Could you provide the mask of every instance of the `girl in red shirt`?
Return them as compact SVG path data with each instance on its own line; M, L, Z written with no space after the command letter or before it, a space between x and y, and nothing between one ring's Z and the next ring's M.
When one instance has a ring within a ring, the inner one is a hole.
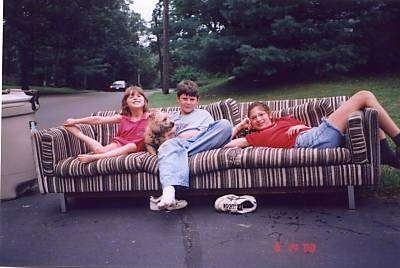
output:
M369 91L365 90L361 90L353 95L328 117L323 119L322 123L317 127L311 128L298 120L290 116L275 119L271 119L269 107L260 102L255 102L250 105L248 111L248 117L243 120L236 126L233 129L232 137L235 137L241 130L246 129L253 131L243 138L234 139L224 147L245 147L249 146L281 148L334 148L340 146L343 140L343 134L346 128L348 116L354 111L361 110L368 107L378 110L378 121L380 128L379 133L381 152L381 163L389 165L396 168L400 168L400 130L373 94ZM396 153L391 150L386 139L386 133L390 136L396 145Z
M88 163L99 159L122 155L126 155L133 152L142 151L144 143L144 133L147 125L148 113L148 100L143 91L140 87L132 86L126 89L122 101L122 110L121 114L110 116L93 116L77 119L70 118L63 123L64 127L71 133L86 144L93 153L77 155L78 160L84 163ZM83 134L75 124L88 124L92 125L101 124L114 124L119 122L119 128L117 133L110 144L104 146L97 141Z

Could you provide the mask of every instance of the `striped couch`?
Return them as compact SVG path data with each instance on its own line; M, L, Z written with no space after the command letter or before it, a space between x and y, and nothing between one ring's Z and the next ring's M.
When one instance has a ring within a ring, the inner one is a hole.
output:
M377 113L373 108L353 113L348 119L347 139L343 147L331 149L309 149L243 148L224 148L203 152L190 157L190 188L184 193L223 193L228 192L245 193L287 192L296 191L302 192L347 189L349 208L355 208L354 187L377 185L379 180L379 151ZM61 210L66 212L67 198L75 196L86 196L104 194L130 194L135 193L147 195L160 191L157 163L157 157L144 152L100 160L87 164L80 163L75 156L79 154L88 152L88 148L80 141L71 135L62 127L36 131L32 133L40 193L59 193L61 197ZM334 97L287 100L264 101L273 111L273 116L293 115L310 126L316 126L321 122L321 118L328 115L346 100L345 96ZM228 99L210 104L200 106L210 112L216 120L224 118L236 125L246 114L249 103L245 102L239 103L232 99ZM116 133L117 125L100 125L96 126L80 125L80 129L87 135L96 139L106 145ZM92 115L112 115L117 111L100 111ZM177 107L160 108L166 112L178 109Z

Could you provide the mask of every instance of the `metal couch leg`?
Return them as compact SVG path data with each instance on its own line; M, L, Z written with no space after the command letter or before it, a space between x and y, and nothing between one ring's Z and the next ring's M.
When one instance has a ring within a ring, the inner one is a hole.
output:
M354 210L355 208L355 200L354 187L353 185L349 185L348 187L347 185L348 201L348 207L350 210Z
M65 194L63 193L61 194L60 195L60 208L62 213L66 213L67 211L67 198Z

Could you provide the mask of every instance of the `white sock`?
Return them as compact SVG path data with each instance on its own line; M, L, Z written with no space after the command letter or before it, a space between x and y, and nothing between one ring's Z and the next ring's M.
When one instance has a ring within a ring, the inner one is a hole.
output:
M162 198L161 196L160 204L158 205L168 205L173 204L173 203L175 200L175 188L172 186L167 186L163 188Z

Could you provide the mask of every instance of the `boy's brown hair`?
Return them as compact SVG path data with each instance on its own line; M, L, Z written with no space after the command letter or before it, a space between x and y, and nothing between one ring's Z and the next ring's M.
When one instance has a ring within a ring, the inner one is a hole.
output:
M177 91L177 95L178 99L181 95L187 95L193 97L199 98L198 87L198 86L194 81L188 80L184 80L179 83L178 83L176 87Z
M148 99L145 95L143 89L137 86L130 86L125 90L124 95L122 101L122 109L121 114L124 115L131 115L130 109L129 108L127 104L127 101L128 97L137 93L143 96L145 100L145 104L143 107L143 112L147 112L149 108L148 105Z

